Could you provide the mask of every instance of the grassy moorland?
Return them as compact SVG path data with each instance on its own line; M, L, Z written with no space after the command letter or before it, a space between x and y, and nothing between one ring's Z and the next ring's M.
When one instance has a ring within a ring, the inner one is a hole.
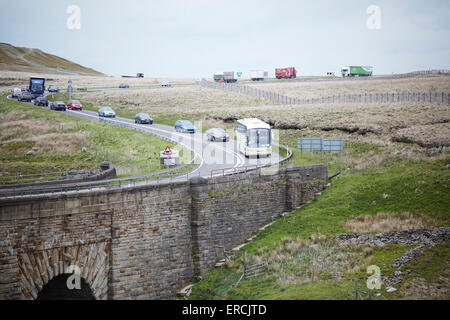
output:
M421 227L450 226L450 216L448 210L450 206L449 187L450 171L444 167L450 160L414 161L388 161L373 168L355 172L349 171L340 175L322 195L290 215L277 221L257 236L256 240L245 246L235 261L212 271L194 287L190 299L354 299L355 293L353 279L359 279L361 288L365 287L367 277L366 268L370 265L379 265L383 276L390 276L396 270L388 266L397 258L403 255L410 247L398 245L389 245L385 247L355 246L340 246L332 240L332 236L348 232L383 232ZM438 292L433 298L449 298L449 291L441 289L443 280L448 284L448 273L443 279L432 270L445 271L449 264L448 245L441 245L425 251L423 256L412 264L406 264L400 271L412 270L411 275L405 278L398 292L389 295L385 290L376 290L381 296L371 296L375 299L407 298L413 293L409 288L421 286L422 290L414 293L414 297L429 298L426 291L429 286ZM269 270L262 276L242 281L237 287L233 287L243 272L244 252L247 264L266 262ZM338 274L343 276L336 284L332 276ZM316 271L312 283L310 277L313 267Z
M325 163L329 166L329 176L340 173L320 196L288 216L279 219L244 247L233 262L227 262L223 267L212 270L194 287L190 299L355 299L355 281L364 292L362 299L368 299L366 284L368 276L366 270L369 265L380 266L382 276L391 276L395 270L389 266L412 247L401 245L389 245L384 247L360 246L342 246L333 240L333 236L344 233L374 233L423 228L450 227L450 172L447 166L450 162L449 145L449 106L441 104L393 104L379 105L326 105L297 107L263 106L258 110L218 110L215 114L216 120L253 116L258 116L280 127L280 142L291 146L294 150L293 165ZM450 299L449 253L447 243L423 251L420 257L402 267L402 280L395 293L387 293L385 288L371 292L371 299ZM295 150L298 137L340 138L344 140L344 151L342 155L325 153L322 160L319 153L300 152ZM262 276L236 283L243 273L243 264L266 262L268 271ZM325 91L328 83L321 83ZM342 276L335 280L336 275Z
M264 90L270 91L296 98L305 99L317 98L340 94L355 94L397 92L450 92L450 86L449 75L422 75L417 77L398 79L370 79L366 80L358 79L340 79L336 81L326 81L326 84L322 81L280 81L276 82L272 81L262 82L248 82L248 85Z
M5 95L0 97L0 171L3 176L12 176L20 174L27 174L62 171L69 169L88 169L97 168L102 160L111 160L116 167L119 176L127 176L161 170L159 163L159 152L165 148L168 143L154 137L130 130L67 116L64 112L58 113L52 112L45 108L32 107L15 101L7 100Z

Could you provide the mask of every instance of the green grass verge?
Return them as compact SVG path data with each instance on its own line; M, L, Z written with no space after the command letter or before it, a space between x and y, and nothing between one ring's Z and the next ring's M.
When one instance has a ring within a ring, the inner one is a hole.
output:
M450 176L450 171L442 167L448 163L448 160L422 161L402 161L386 163L376 168L358 172L346 172L334 180L331 187L324 191L322 195L287 217L279 219L270 227L258 234L257 239L243 248L248 255L256 254L260 250L274 249L285 238L297 239L295 238L309 239L311 235L319 233L330 236L348 232L344 227L345 222L360 215L375 215L380 212L388 214L409 212L425 216L437 226L450 226L449 212L450 202L448 195ZM347 275L335 289L333 281L325 281L309 284L281 286L269 274L258 279L244 281L235 288L231 287L238 274L238 267L229 268L225 267L213 270L195 286L190 299L354 299L354 284L351 279L367 279L366 270L357 271ZM383 275L390 275L394 270L388 266L410 248L397 245L391 245L381 248L376 248L372 254L370 263L380 266ZM422 269L431 275L438 269L427 270L426 263L422 263ZM395 297L384 292L377 298L382 299ZM242 258L242 251L237 258L237 265ZM442 268L442 263L436 262L437 268ZM438 252L429 259L437 259ZM369 261L361 260L361 266Z
M83 152L81 147L74 151L59 153L48 152L31 156L24 155L35 143L33 137L29 136L21 141L10 143L2 142L0 150L0 169L3 175L29 174L56 171L64 171L70 168L75 169L82 169L98 167L103 160L111 160L117 168L119 176L127 176L148 173L165 169L159 165L159 152L168 145L172 148L176 146L149 135L127 129L77 118L61 113L52 112L46 108L30 106L15 101L7 100L6 96L0 96L0 115L6 115L11 112L25 114L25 119L32 119L48 121L50 123L69 123L74 124L71 129L63 132L69 134L81 134L86 137L87 141L86 149L90 152ZM5 130L10 130L10 127L4 127L1 133ZM180 157L183 157L183 150L180 150ZM55 130L49 133L59 133Z

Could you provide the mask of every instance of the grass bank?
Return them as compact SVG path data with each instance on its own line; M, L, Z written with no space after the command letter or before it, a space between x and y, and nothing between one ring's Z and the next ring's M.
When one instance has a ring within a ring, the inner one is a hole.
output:
M127 176L158 171L162 169L159 163L159 152L165 148L168 143L148 135L123 128L77 118L61 113L52 112L46 108L30 106L14 101L9 100L4 96L0 96L0 133L1 137L0 152L0 170L3 176L8 175L29 174L46 172L63 171L69 169L89 169L98 167L101 162L105 160L112 161L116 167L119 176ZM169 147L175 147L172 143Z
M365 284L368 276L366 272L367 265L378 265L383 276L389 276L395 271L389 265L411 248L395 244L384 247L373 247L347 248L344 265L336 264L339 259L338 249L333 249L332 236L343 233L352 232L347 229L347 222L362 215L373 217L382 214L387 217L408 213L409 217L420 219L428 226L450 226L450 199L448 195L450 176L450 170L444 168L450 159L423 161L395 161L384 163L374 168L356 172L350 170L340 175L322 195L290 215L280 219L257 236L256 240L245 246L234 262L209 272L206 277L195 286L190 299L355 299L355 279L359 279L360 286L367 291ZM418 265L406 264L402 270L412 269L412 276L405 278L403 286L407 286L414 277L429 279L435 270L444 270L448 260L439 258L446 247L431 249L424 260L417 260ZM243 252L245 252L245 262L250 264L265 261L269 270L262 276L243 281L236 287L232 287L242 274L244 261ZM402 298L406 293L400 288L399 292L394 295L387 293L383 290L373 292L372 299L383 299ZM309 273L314 265L308 259L310 250L314 252L317 273L311 283ZM320 258L322 244L332 249L337 251ZM337 273L343 276L336 281L331 277ZM317 266L318 260L320 265L326 265L322 269ZM426 260L435 261L430 264Z

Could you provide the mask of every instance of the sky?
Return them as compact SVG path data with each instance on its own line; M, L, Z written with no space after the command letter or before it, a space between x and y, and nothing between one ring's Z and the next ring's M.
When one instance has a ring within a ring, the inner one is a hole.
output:
M373 65L374 74L389 74L431 69L450 69L450 0L316 0L312 1L294 0L129 0L42 0L38 1L22 0L0 0L0 41L23 47L37 48L112 76L131 75L142 72L148 77L211 77L213 73L220 71L240 71L248 77L250 70L266 70L272 77L275 68L295 66L299 76L323 75L329 72L339 73L342 66L355 65ZM80 10L78 16L68 9L73 4ZM80 28L72 28L78 22Z

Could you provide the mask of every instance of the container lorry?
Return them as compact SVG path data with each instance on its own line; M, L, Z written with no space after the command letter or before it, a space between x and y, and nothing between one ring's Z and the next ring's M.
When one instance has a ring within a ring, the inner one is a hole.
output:
M268 73L267 71L259 70L253 70L249 73L251 73L251 76L250 77L252 81L262 81L268 78Z
M214 74L214 81L219 82L221 82L232 83L237 81L237 78L235 78L235 74L232 70L231 72L218 72Z
M345 66L341 68L341 72L343 77L353 77L358 76L356 77L363 76L372 76L373 72L373 67L371 66Z
M275 77L278 79L289 79L296 78L296 71L295 67L288 67L286 68L276 68L275 71Z
M42 96L44 95L45 87L45 79L43 78L38 78L30 77L29 88L29 90L31 94L33 99L38 98L36 97Z

